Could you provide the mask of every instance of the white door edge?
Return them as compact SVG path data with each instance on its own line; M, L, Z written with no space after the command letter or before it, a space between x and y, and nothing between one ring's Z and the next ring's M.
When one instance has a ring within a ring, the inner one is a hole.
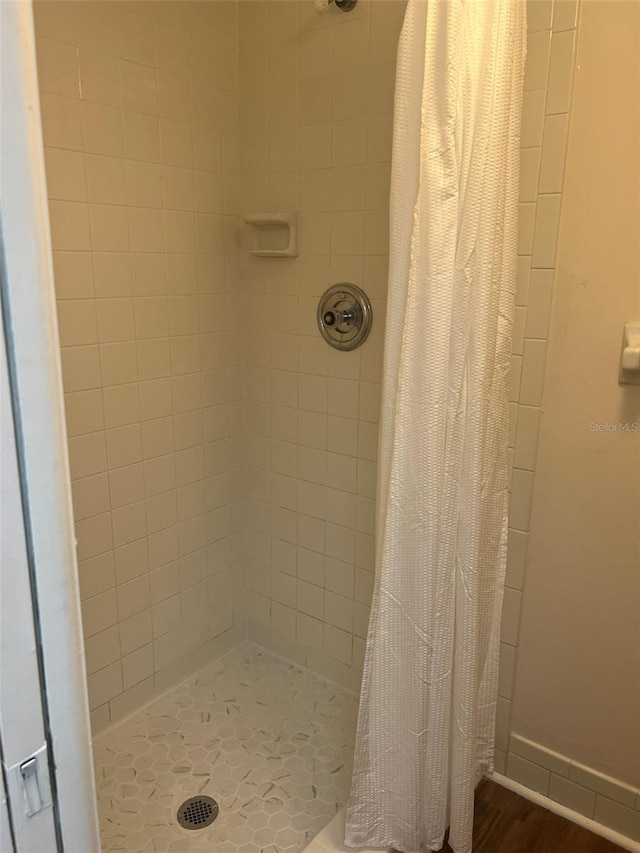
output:
M51 751L54 757L59 824L64 850L70 853L97 853L100 849L96 806L72 511L48 214L31 2L0 2L0 36L1 78L0 177L1 221L5 258L4 306L7 329L11 391L19 416L18 431L21 481L26 493L25 502L35 586Z

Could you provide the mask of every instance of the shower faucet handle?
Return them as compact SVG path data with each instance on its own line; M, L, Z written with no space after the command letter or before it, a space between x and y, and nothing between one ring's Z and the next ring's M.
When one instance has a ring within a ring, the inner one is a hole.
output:
M355 315L352 310L328 310L324 315L323 320L325 325L330 327L336 325L344 324L349 325L353 322Z
M372 314L371 303L362 289L351 283L344 282L329 288L323 295L318 306L317 317L318 327L325 341L335 348L343 350L351 350L363 343L369 333L372 323Z

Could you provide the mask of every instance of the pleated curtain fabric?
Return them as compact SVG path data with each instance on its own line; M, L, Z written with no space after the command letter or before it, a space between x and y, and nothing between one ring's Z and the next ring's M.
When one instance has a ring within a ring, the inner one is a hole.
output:
M375 584L362 687L351 796L347 812L346 843L350 846L393 847L400 851L439 850L449 826L449 843L456 853L471 852L474 790L483 773L493 767L500 622L506 557L508 397L515 294L520 125L526 38L526 9L523 0L409 0L399 46L396 86L391 197L391 247L380 444Z

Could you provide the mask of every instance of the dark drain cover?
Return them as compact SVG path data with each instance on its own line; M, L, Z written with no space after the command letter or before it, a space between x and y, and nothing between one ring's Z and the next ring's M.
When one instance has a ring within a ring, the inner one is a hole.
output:
M185 829L194 830L205 828L214 822L218 815L219 809L217 802L213 798L206 796L198 796L187 799L179 808L177 814L178 823Z

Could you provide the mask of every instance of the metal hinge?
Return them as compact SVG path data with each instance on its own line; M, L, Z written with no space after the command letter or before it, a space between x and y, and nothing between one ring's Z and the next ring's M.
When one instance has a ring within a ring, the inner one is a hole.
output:
M38 814L51 805L51 797L47 749L46 743L41 748L21 762L10 768L11 774L14 778L14 786L19 789L24 809L25 818L30 818Z

